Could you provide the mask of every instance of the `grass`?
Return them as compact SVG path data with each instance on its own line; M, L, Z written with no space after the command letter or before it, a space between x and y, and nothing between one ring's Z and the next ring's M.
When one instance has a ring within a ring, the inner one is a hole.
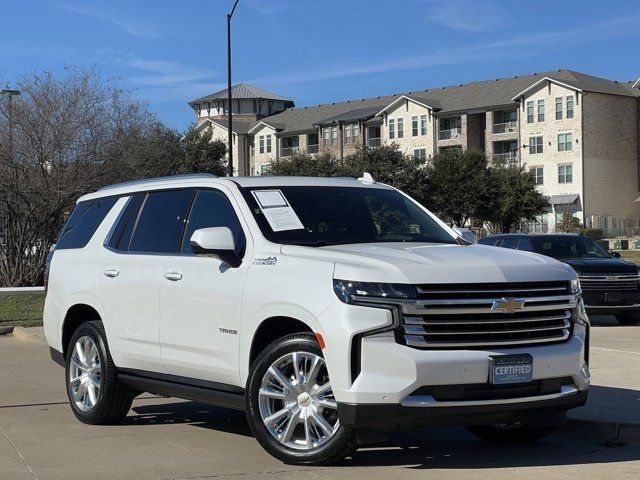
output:
M637 250L623 250L621 251L620 252L622 257L629 260L634 262L640 264L640 250L636 251Z
M29 327L42 325L42 315L44 304L44 293L14 293L8 294L0 293L0 326L20 326Z

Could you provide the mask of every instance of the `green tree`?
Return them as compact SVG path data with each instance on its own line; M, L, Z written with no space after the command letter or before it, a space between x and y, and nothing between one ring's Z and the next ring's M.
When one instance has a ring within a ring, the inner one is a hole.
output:
M359 178L365 172L369 173L378 182L388 184L403 191L422 204L427 206L430 202L429 191L429 181L428 170L423 161L413 156L404 155L396 145L390 145L371 148L358 148L356 152L345 157L344 161L340 162L339 175Z
M213 140L211 130L207 129L200 131L191 126L182 139L183 159L177 167L176 173L209 173L220 176L227 175L226 146L222 141L217 140Z
M534 175L521 166L493 166L489 171L490 200L488 214L485 219L493 224L496 231L507 233L519 227L522 221L533 221L536 217L544 212L548 205L544 196L537 190Z
M269 175L286 176L303 176L330 177L340 175L339 168L340 166L334 157L327 153L314 156L301 153L295 153L289 157L271 160L269 171Z
M468 150L464 152L450 152L436 156L432 161L429 167L429 171L432 207L434 211L446 218L450 219L455 225L460 227L465 226L470 218L485 219L489 214L488 210L490 201L489 190L489 178L486 158L483 152Z

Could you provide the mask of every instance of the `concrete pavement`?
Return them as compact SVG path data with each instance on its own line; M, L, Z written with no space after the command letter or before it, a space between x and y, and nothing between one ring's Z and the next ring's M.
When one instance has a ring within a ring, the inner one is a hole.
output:
M70 411L64 389L63 370L49 360L47 346L0 336L0 479L70 480L89 477L97 479L131 479L276 478L385 479L438 478L457 479L598 479L615 476L616 480L637 479L640 472L640 443L603 442L582 423L574 422L538 444L526 447L496 447L483 443L459 427L398 434L383 446L362 449L338 466L318 468L286 466L266 454L252 437L242 413L175 399L165 399L146 394L137 399L126 421L119 425L97 427L80 424ZM594 415L631 422L639 420L640 402L640 327L618 327L602 325L594 328L592 371L595 386L587 407L576 411L573 417L585 420Z

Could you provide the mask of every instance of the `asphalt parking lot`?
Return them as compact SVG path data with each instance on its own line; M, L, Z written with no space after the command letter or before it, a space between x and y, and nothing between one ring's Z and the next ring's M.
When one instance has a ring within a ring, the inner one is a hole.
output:
M591 429L589 420L612 419L640 427L640 327L617 327L605 319L595 323L592 355L593 393L586 408L575 415L581 422L572 422L547 439L529 447L497 447L485 444L459 427L398 434L384 445L359 450L353 457L332 467L298 467L285 465L266 454L252 437L243 413L175 399L166 399L146 394L136 399L127 420L118 425L97 427L80 424L67 406L62 369L50 361L47 347L39 343L24 342L9 336L0 336L0 479L180 479L236 478L287 479L405 479L418 478L441 479L601 479L607 477L619 480L640 478L640 442L607 440Z

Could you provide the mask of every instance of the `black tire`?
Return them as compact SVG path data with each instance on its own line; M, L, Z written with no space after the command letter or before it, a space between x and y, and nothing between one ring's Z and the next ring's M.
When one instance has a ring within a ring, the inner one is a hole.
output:
M294 352L309 352L324 358L321 350L314 335L309 333L299 333L283 337L270 344L257 358L251 367L247 384L245 398L247 420L254 435L262 447L274 457L288 464L305 465L324 465L340 461L354 452L357 448L355 432L348 427L340 426L331 439L319 447L303 451L288 447L275 439L264 424L260 414L258 392L261 386L263 377L271 365L284 355Z
M629 326L638 325L640 322L640 315L616 315L615 317L617 322L621 325L625 326Z
M92 425L111 424L117 422L126 416L137 393L119 382L117 378L116 368L110 354L102 321L90 321L81 324L73 334L67 349L65 368L65 381L67 393L72 411L81 422ZM82 411L76 404L71 392L70 383L70 370L74 347L77 341L84 336L90 337L96 345L100 361L100 386L95 405L88 411Z
M468 426L467 429L473 434L481 439L493 444L529 444L549 435L557 429L557 426L534 426L526 424L513 424L515 425L495 426L491 425L473 426Z

